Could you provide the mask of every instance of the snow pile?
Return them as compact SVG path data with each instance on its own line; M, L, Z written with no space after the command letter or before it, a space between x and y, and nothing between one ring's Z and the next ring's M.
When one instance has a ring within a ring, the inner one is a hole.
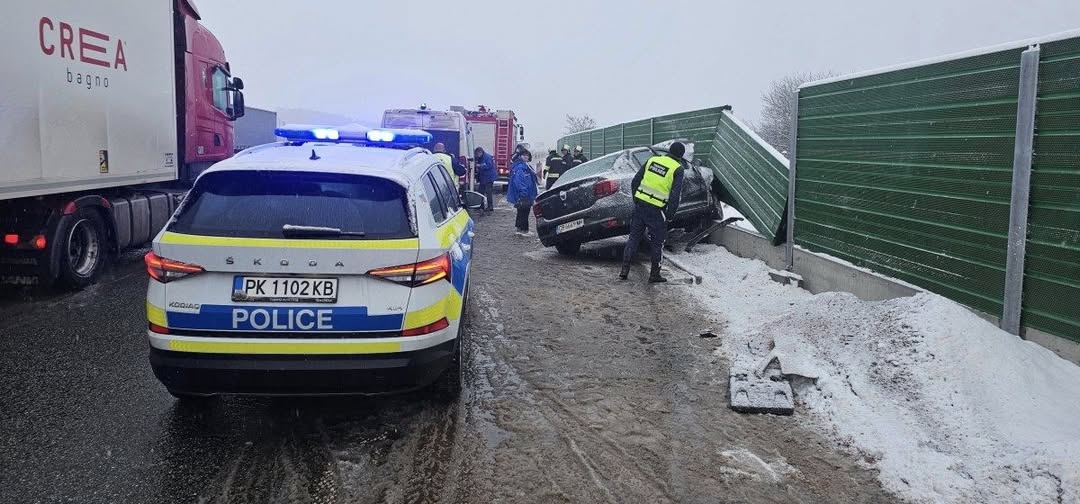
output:
M755 227L750 221L746 219L744 215L735 208L730 206L725 203L721 203L723 218L738 217L743 219L732 224L733 225L742 229L756 233L757 231Z
M1004 332L951 301L929 293L881 302L864 302L847 293L813 294L769 281L767 267L761 262L738 258L718 247L708 246L681 258L706 279L692 290L726 328L722 352L735 357L732 367L750 369L775 355L786 374L808 377L794 380L797 403L808 410L829 435L842 444L853 446L880 469L882 484L899 495L920 502L1080 502L1080 368L1041 347Z

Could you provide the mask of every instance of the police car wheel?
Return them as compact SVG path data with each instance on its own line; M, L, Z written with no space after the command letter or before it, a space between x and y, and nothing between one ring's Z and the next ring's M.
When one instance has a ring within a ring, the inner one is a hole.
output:
M81 208L73 214L70 222L60 234L62 240L59 244L59 280L66 286L77 289L82 288L94 283L102 270L107 249L107 243L104 223L100 214L92 208Z
M570 256L576 255L579 252L582 245L580 242L561 242L555 244L555 247L558 252L563 255Z

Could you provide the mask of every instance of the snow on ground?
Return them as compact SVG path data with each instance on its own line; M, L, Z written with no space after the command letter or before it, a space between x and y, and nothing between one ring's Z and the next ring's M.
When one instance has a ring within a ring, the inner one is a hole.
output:
M743 219L739 221L736 221L733 225L742 229L753 232L757 232L757 231L753 224L748 221L745 216L733 207L730 206L725 203L721 203L723 214L723 218L738 217Z
M730 356L733 368L751 369L776 355L785 374L800 376L793 380L798 406L796 415L806 414L839 444L850 446L879 468L882 484L904 498L919 502L1080 502L1080 368L1037 345L1008 334L951 301L930 293L879 302L864 302L847 293L811 294L804 290L771 282L764 263L737 257L714 245L703 245L693 253L680 255L681 261L704 277L704 283L691 289L724 328L725 340L717 352Z

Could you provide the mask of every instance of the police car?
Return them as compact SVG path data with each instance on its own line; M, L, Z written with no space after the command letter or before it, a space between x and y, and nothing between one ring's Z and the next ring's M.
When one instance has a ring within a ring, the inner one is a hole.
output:
M156 237L145 261L150 278L146 303L151 364L156 376L174 396L185 399L221 394L281 395L350 393L371 394L417 389L433 383L452 397L461 389L462 326L468 298L473 222L459 202L455 184L431 153L415 146L431 141L424 131L286 126L274 131L286 141L248 149L202 173L172 218Z

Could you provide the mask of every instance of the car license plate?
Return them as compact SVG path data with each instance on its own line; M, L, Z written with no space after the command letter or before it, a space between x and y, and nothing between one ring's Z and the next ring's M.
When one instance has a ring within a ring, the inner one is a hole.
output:
M578 229L584 226L584 219L580 219L566 223L561 224L556 227L556 232L557 234Z
M332 303L336 302L338 290L338 278L305 278L283 277L241 276L234 276L232 301L297 302Z

